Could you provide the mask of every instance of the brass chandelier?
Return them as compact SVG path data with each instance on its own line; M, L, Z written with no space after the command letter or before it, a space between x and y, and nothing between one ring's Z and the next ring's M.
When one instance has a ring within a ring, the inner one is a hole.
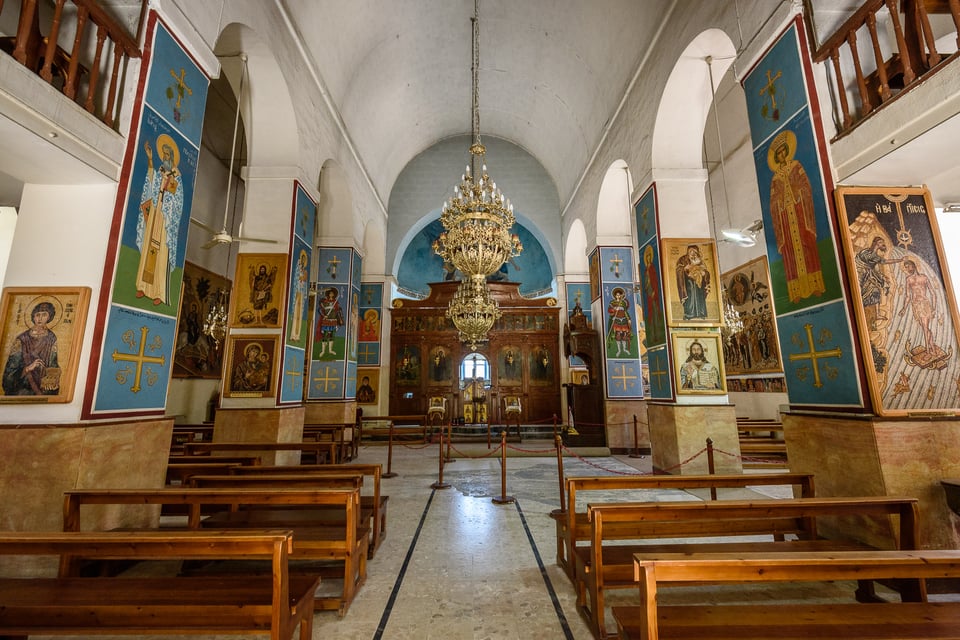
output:
M485 162L485 148L480 139L479 124L479 0L475 0L475 11L472 20L472 143L469 149L470 160L459 184L454 186L454 194L443 206L440 220L445 230L433 243L433 249L441 258L462 273L463 279L448 307L446 314L460 331L460 339L475 349L477 343L485 341L488 332L501 313L486 287L486 277L496 272L508 259L519 255L524 250L517 234L511 232L515 219L512 205L488 174Z
M486 285L484 276L473 276L461 282L449 304L445 316L450 319L458 329L460 341L468 345L470 349L476 349L479 343L485 342L489 331L497 319L501 317L501 312L497 304L491 297Z

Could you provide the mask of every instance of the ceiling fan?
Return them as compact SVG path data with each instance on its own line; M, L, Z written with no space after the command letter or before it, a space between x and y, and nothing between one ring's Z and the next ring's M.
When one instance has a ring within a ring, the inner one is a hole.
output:
M742 247L751 247L755 245L757 240L757 234L763 227L763 223L762 219L757 219L750 225L740 230L734 229L725 229L721 230L722 239L723 241L732 243Z
M195 218L191 217L190 222L207 231L211 234L211 238L201 248L209 249L215 246L244 241L252 241L264 243L277 243L277 240L245 237L240 236L234 237L227 230L228 215L230 210L230 198L235 158L235 154L245 80L247 75L247 56L244 52L238 55L243 64L241 72L234 126L230 160L228 168L228 179L226 193L226 201L222 226L218 230ZM237 200L235 196L234 203L235 209Z

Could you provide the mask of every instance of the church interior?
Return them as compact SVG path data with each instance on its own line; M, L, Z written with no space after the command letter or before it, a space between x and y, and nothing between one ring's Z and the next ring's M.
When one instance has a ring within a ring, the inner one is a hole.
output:
M260 632L299 638L722 638L733 623L781 638L770 616L803 618L795 637L948 638L960 620L960 248L960 164L951 159L960 131L960 3L956 0L407 0L402 2L329 0L0 0L0 360L0 636ZM264 613L227 614L227 598L260 598L260 583L228 586L212 567L244 545L267 560ZM104 590L51 598L63 622L39 622L40 580L69 591L80 573ZM140 575L116 561L162 555L186 561L170 575ZM157 605L161 578L184 602L177 616ZM149 619L142 627L102 604L114 598ZM810 615L792 603L809 598L832 603ZM891 619L904 621L897 635L876 635ZM272 535L274 554L252 549Z

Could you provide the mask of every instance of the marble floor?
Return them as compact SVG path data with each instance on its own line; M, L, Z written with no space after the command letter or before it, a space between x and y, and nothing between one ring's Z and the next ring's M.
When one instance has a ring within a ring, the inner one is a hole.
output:
M509 443L505 475L496 445L490 450L483 444L454 445L456 459L444 466L443 479L449 488L434 488L440 473L438 445L395 445L391 455L384 444L362 445L356 462L381 464L398 475L383 480L382 492L389 496L387 534L375 558L368 562L368 578L343 619L334 612L319 612L314 617L313 639L360 640L590 640L594 637L575 607L575 592L570 580L556 564L556 526L549 513L560 506L559 466L550 440ZM564 476L651 473L649 457L609 456L581 457L574 452L562 460ZM704 498L683 491L630 491L627 500L698 500ZM608 605L635 603L638 595L634 590L617 590L608 595ZM750 490L721 490L723 499L760 497ZM768 497L786 497L787 488L765 488ZM322 590L338 591L341 585L331 580L320 585ZM730 596L718 593L709 597L719 602ZM604 501L603 492L596 492L592 500ZM506 496L515 499L504 504L494 502ZM616 626L607 610L608 628Z
M507 457L504 487L499 454L490 455L484 446L462 447L463 456L444 466L443 479L450 487L436 490L430 486L439 480L439 459L437 445L394 446L390 467L398 476L383 481L383 492L389 496L388 533L376 557L368 563L368 578L344 619L331 612L315 616L314 638L411 640L444 639L564 639L587 640L594 637L575 608L575 592L569 579L556 564L556 527L549 513L560 506L557 460L549 441L527 441L507 446L511 453L545 452L542 457ZM650 458L608 457L564 457L564 476L650 473ZM681 491L643 491L633 499L670 500L700 498ZM358 461L387 463L387 447L378 445L361 447ZM636 594L623 590L611 601L628 602ZM514 497L516 501L497 505L492 498Z

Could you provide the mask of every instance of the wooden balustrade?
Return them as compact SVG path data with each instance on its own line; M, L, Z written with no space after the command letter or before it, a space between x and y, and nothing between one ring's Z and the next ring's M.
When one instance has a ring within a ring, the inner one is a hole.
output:
M49 25L41 30L38 0L22 0L16 36L0 38L0 48L9 53L17 60L110 127L114 129L120 105L118 100L121 66L130 58L140 58L141 52L136 41L94 0L54 0L53 14ZM65 5L69 1L76 9L76 19L70 22L74 32L72 48L68 51L58 45L62 28L69 26L63 21ZM109 87L105 88L101 85L103 69L109 68ZM91 58L87 50L95 37L95 47ZM95 32L87 30L92 23ZM0 12L5 4L0 0Z
M882 105L908 89L945 59L937 50L929 14L950 14L957 32L957 46L960 47L960 0L867 0L845 23L818 48L813 57L814 62L831 62L837 102L840 133L846 132ZM859 42L864 34L868 36L876 70L871 73L864 73ZM889 21L896 50L886 51L878 30L878 24L885 24L884 17ZM852 68L855 76L852 94L857 100L851 107L844 70Z

